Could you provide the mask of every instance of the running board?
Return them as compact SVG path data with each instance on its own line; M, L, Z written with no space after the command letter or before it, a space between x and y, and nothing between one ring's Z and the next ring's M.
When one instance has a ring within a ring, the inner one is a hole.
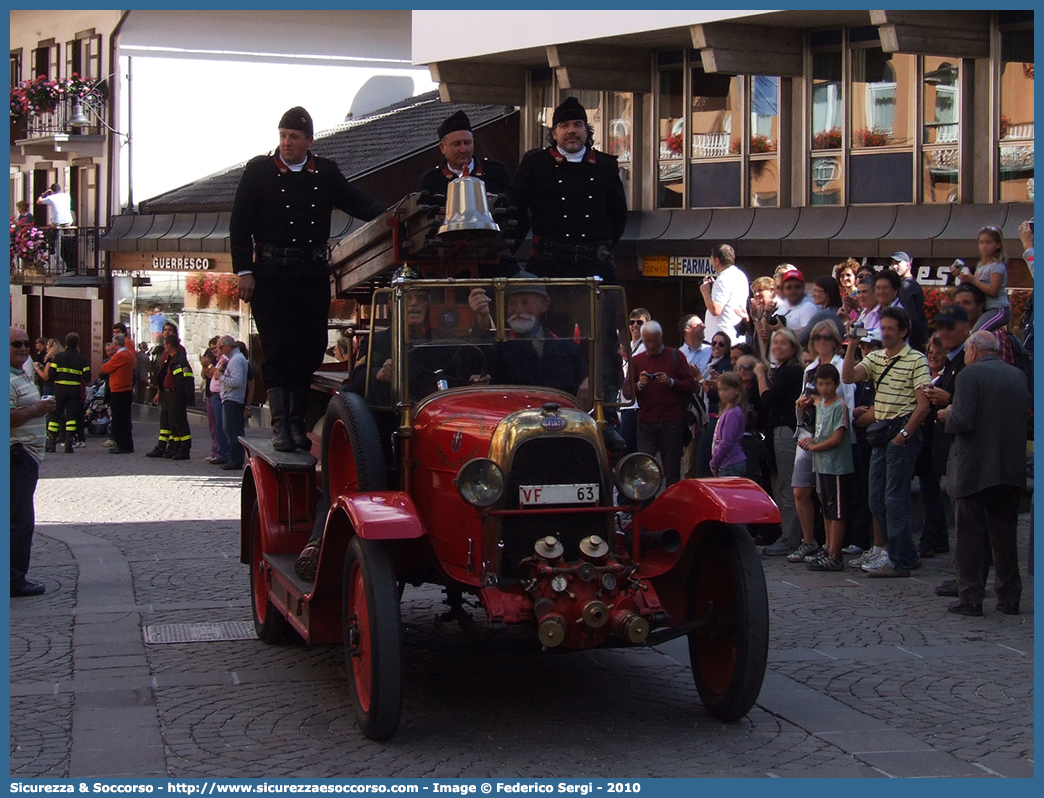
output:
M271 438L265 437L250 437L240 436L238 440L251 455L259 457L274 468L281 471L309 471L315 468L318 461L314 456L303 450L298 450L294 452L284 452L275 450Z
M296 573L294 567L298 554L264 554L264 560L278 575L280 579L294 587L299 593L301 597L307 597L314 590L314 583L300 578Z

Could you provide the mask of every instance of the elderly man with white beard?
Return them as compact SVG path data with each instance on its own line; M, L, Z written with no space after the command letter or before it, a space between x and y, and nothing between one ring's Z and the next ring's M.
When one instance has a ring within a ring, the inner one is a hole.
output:
M547 328L544 321L550 306L550 300L546 288L541 284L513 285L509 283L505 291L506 322L509 328L508 339L495 347L489 359L489 379L496 384L530 385L556 388L576 395L587 376L587 365L579 345L570 340L560 338ZM481 289L473 289L468 303L477 316L473 333L474 337L485 338L492 336L492 322L490 314L490 296ZM523 270L514 275L513 280L538 280L537 276ZM486 381L477 376L474 381Z

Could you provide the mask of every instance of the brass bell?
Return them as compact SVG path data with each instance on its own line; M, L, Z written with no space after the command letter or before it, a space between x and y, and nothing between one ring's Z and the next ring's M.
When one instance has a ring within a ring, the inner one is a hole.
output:
M440 237L470 239L495 237L501 230L494 221L489 209L485 184L481 179L465 175L449 183L447 191L446 216L445 223L437 230Z

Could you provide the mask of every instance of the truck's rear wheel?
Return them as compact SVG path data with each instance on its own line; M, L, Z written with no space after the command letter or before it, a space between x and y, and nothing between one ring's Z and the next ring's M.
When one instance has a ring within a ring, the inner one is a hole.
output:
M767 590L760 559L749 533L740 526L715 524L705 531L695 558L690 585L689 620L710 622L707 627L689 634L690 661L697 690L704 706L711 716L724 721L734 721L743 717L753 706L760 692L766 667L769 629Z
M368 738L380 741L389 739L397 729L401 712L401 641L399 597L394 570L384 545L377 541L367 541L355 536L349 543L345 557L342 595L345 659L351 687L351 698L360 728Z
M264 558L259 502L255 499L251 512L251 536L250 557L251 581L250 585L252 614L256 636L262 641L269 644L278 644L294 640L297 636L289 622L274 606L270 600Z
M332 501L338 496L348 493L387 490L387 474L377 426L371 410L363 398L357 394L344 392L334 396L328 404L323 424L322 469L322 483L325 495Z

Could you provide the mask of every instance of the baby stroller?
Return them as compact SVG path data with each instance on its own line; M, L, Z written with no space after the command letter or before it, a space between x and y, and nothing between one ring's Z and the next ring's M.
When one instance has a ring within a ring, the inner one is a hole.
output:
M100 378L87 387L84 415L84 427L89 434L96 435L108 435L111 419L109 409L104 400L106 382L104 378Z

